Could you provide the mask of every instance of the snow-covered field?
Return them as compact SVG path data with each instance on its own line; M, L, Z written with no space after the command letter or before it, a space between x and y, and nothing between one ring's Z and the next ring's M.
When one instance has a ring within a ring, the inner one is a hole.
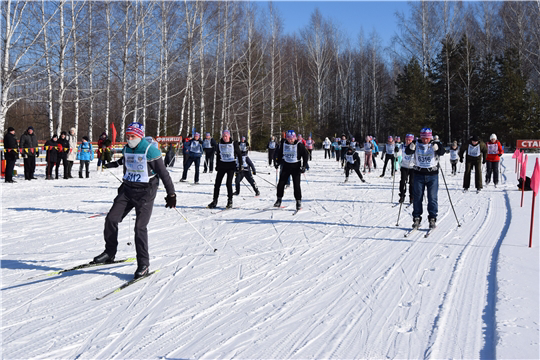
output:
M404 207L397 227L398 207L392 207L392 178L379 179L380 169L368 175L363 185L353 172L348 183L343 184L344 175L334 160L324 160L321 151L315 153L306 181L302 178L303 210L293 216L294 199L292 189L285 191L285 209L269 210L275 200L275 187L256 176L262 197L257 198L243 185L232 210L206 209L212 198L213 178L201 172L201 185L179 184L181 158L171 172L178 194L178 208L217 250L212 249L176 211L164 208L164 190L159 190L149 228L151 267L162 271L104 299L94 300L133 277L136 266L132 263L109 265L52 276L43 276L50 272L87 262L104 250L103 232L104 216L112 204L119 182L110 172L96 173L94 163L90 179L44 181L44 167L38 168L38 181L24 181L21 175L17 184L2 184L2 242L1 246L2 358L252 358L374 358L518 358L539 359L539 217L535 222L534 248L527 248L532 194L527 192L521 209L512 155L504 155L502 184L497 188L488 185L481 193L462 193L463 165L458 176L451 176L448 155L441 161L460 225L459 229L440 174L438 229L427 239L420 230L409 238L403 236L412 223L412 207ZM118 259L134 256L133 236L134 212L120 224ZM266 153L250 153L260 176L275 184L275 169L265 166ZM226 204L226 191L222 186L219 208ZM532 173L535 156L529 156L528 175ZM194 172L192 167L187 178L192 183ZM121 168L113 171L119 177ZM398 174L394 202L397 197ZM540 213L537 199L536 214Z

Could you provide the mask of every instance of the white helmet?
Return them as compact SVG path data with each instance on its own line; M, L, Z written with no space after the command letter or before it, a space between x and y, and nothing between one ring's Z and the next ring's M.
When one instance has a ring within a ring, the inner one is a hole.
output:
M496 134L491 134L490 139L491 140L497 140L497 138Z

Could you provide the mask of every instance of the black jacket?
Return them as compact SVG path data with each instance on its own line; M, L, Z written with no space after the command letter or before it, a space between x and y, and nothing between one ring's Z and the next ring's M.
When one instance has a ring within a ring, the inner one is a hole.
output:
M351 148L349 148L346 153L346 155L352 155L353 157L354 164L352 164L347 161L346 160L346 165L350 168L359 168L360 166L360 158L357 152Z
M15 135L11 134L12 133L7 132L4 138L5 160L14 160L18 158L18 143L16 138Z
M61 145L61 151L59 147L58 154L58 158L61 159L67 159L67 153L68 153L70 148L69 141L67 138L62 139L60 136L57 143Z
M297 154L297 160L301 160L301 162L295 163L288 163L283 160L283 154L285 139L283 139L280 144L279 148L276 152L276 164L282 164L285 166L296 166L296 164L300 164L300 166L307 168L308 164L309 154L302 142L299 142L297 139L292 145L297 144L298 149Z
M36 152L38 145L38 141L34 131L34 133L30 135L26 130L22 136L21 135L20 142L20 149L21 147L24 155L34 156L37 154ZM34 151L30 150L33 147Z
M58 162L59 158L58 153L59 153L58 149L58 145L59 145L58 141L54 141L52 138L45 143L46 151L46 158L47 162L55 163Z
M234 156L238 161L240 167L243 166L242 156L242 152L240 150L237 142L230 139L229 142L225 142L222 138L219 143L216 147L216 171L220 171L235 170L236 168L236 161L228 162L221 162L221 154L219 144L234 144Z

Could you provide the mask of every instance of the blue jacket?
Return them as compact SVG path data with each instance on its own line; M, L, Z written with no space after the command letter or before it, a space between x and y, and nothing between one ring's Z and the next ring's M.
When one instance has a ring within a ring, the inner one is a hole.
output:
M371 141L373 145L373 153L377 153L379 152L379 148L377 144L374 140Z
M92 161L94 158L93 148L91 143L87 142L83 142L79 145L77 153L77 160L88 161Z

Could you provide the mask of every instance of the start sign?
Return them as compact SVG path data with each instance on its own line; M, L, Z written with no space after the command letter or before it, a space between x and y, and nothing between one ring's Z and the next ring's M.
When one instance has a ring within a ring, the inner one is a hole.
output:
M540 140L517 140L517 148L540 148Z
M182 141L182 137L180 136L159 136L154 139L159 143L178 143Z

